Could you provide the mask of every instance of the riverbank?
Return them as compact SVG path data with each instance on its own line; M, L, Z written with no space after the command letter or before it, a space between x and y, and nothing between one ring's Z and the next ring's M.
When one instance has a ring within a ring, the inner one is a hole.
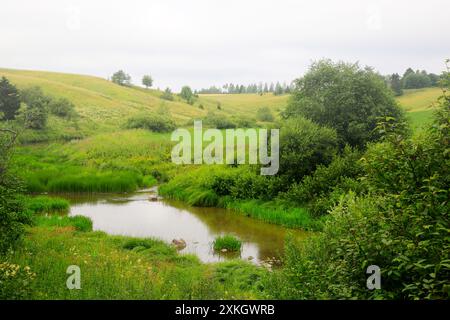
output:
M35 299L253 299L264 298L263 282L268 273L264 268L239 260L209 264L201 263L195 255L180 255L175 248L159 240L134 238L118 236L110 236L102 232L94 232L89 228L88 217L72 218L66 217L54 218L41 216L33 227L29 227L21 246L7 257L7 264L19 266L19 271L8 280L9 289L14 290L15 285L22 298ZM81 271L81 290L69 290L66 286L66 281L69 276L66 271L70 265L79 266Z

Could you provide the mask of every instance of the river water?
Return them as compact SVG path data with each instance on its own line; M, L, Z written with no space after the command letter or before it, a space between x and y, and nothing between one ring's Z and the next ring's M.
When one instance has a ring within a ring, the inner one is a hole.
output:
M290 229L243 216L232 211L220 208L208 208L190 207L178 202L159 199L155 201L150 199L155 197L156 189L150 189L130 194L101 194L79 195L64 195L71 203L70 215L82 215L91 218L93 222L93 229L103 231L109 234L139 237L157 238L171 244L174 239L186 241L186 247L180 250L181 253L189 253L197 255L204 262L215 262L238 257L260 264L267 263L276 264L283 254L285 239L288 233L297 238L306 238L309 233L299 230ZM216 237L225 234L231 234L239 238L243 243L241 252L236 254L214 252L212 245Z

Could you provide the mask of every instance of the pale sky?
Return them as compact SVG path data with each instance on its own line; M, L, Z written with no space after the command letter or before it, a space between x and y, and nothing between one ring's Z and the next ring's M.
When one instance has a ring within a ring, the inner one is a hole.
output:
M2 0L0 7L0 67L37 70L45 70L96 75L106 78L121 68L131 75L135 84L139 84L143 74L151 74L155 81L154 87L178 89L185 84L197 89L230 82L245 84L262 81L290 81L302 75L313 60L328 58L369 65L384 74L396 72L402 73L407 67L438 73L444 69L444 60L450 57L450 0L393 0L389 1L361 0L323 0L305 1L283 0L272 1L260 0L149 0L145 1L131 0L124 1L104 0Z

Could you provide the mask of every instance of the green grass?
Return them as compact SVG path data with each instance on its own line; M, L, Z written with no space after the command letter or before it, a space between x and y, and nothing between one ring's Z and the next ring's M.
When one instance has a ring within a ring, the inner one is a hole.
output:
M37 216L35 219L35 224L40 227L57 227L55 228L73 227L77 231L83 232L87 232L92 231L93 224L90 218L83 216L56 216Z
M404 90L404 94L396 99L400 106L407 112L407 116L414 131L421 130L427 125L431 123L432 119L433 109L433 105L436 101L438 97L442 95L442 90L439 88L426 88L422 89L416 89Z
M25 198L25 204L26 208L30 210L34 213L56 213L54 212L64 213L68 211L70 204L66 199L56 197L40 196L30 197Z
M236 252L240 251L242 246L242 242L238 239L235 237L231 235L223 235L225 236L220 236L216 238L213 244L213 247L215 251L220 251L225 250L231 252Z
M305 208L300 207L284 206L274 201L265 201L253 199L237 201L239 200L222 199L222 206L235 212L243 215L270 223L281 225L290 228L301 228L305 230L309 230L316 231L322 229L322 222L320 219L316 219L311 216Z
M202 264L195 255L179 255L174 248L158 240L150 239L139 239L116 236L109 236L104 233L87 231L79 233L74 226L78 225L77 217L70 218L46 217L41 216L36 227L30 228L21 247L8 257L8 262L19 265L22 269L26 267L37 276L26 286L20 281L8 283L8 288L20 288L20 292L27 292L26 298L31 299L255 299L264 297L262 282L267 273L264 269L242 261L233 261L215 264ZM66 286L67 275L65 270L72 265L80 266L81 273L81 290L68 290Z

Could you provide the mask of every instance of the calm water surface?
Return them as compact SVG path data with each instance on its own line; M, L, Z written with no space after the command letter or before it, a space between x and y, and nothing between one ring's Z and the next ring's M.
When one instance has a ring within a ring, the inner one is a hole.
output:
M212 249L212 243L217 236L231 233L243 241L240 257L258 263L280 258L283 251L285 237L289 233L298 238L305 238L308 234L303 231L290 229L246 217L221 208L206 208L190 207L178 202L165 200L149 201L150 197L155 194L156 188L131 194L113 194L91 195L65 195L71 202L70 215L83 215L91 218L93 222L93 228L111 234L138 237L147 237L158 238L170 243L175 239L183 239L187 245L179 252L196 254L203 262L215 262L230 258L229 254L215 253Z

